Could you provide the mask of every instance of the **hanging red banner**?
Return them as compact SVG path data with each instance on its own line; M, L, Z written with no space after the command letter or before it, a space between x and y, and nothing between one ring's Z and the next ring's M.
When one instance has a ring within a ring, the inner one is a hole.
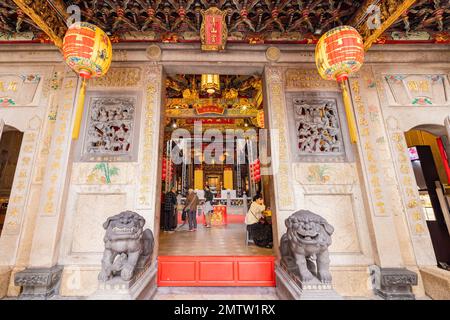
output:
M196 122L200 122L203 124L227 124L235 124L235 119L225 118L207 118L205 119L188 119L186 120L186 124L192 125L193 124Z
M195 108L197 114L201 115L206 114L218 114L222 115L224 113L225 109L224 107L213 105L208 105L204 106L199 106Z
M202 44L202 50L213 51L224 50L227 39L227 32L228 34L226 23L224 18L225 12L223 12L216 7L212 7L205 11L202 11L203 21L201 27L200 33Z

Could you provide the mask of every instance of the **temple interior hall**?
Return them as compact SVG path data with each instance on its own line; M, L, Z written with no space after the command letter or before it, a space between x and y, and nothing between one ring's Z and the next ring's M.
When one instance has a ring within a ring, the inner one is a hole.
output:
M387 300L450 299L450 0L209 0L0 0L0 300L55 299L103 300L252 299L260 300Z
M260 248L247 242L245 218L253 197L259 194L263 195L268 216L271 216L269 186L271 182L269 176L261 175L261 166L260 153L269 151L259 147L259 138L264 139L265 122L261 75L191 74L169 74L166 79L165 122L163 147L162 180L162 196L175 187L178 199L177 206L177 215L172 224L174 232L168 234L161 231L159 255L272 255L272 249ZM195 235L187 232L189 223L182 216L189 189L193 189L199 198L197 209L198 231ZM213 195L212 206L211 229L205 228L203 207L205 202L204 191L206 185ZM161 201L161 215L165 214L164 201ZM161 216L161 228L165 219Z

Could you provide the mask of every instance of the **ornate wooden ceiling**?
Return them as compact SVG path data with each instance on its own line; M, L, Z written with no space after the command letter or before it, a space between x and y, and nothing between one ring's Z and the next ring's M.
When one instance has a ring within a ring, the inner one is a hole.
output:
M433 42L448 42L450 25L450 0L359 0L274 0L190 0L184 1L128 0L4 0L0 2L0 40L44 40L49 38L54 41L64 32L63 17L67 16L63 8L74 4L81 8L82 18L99 26L112 36L113 41L194 42L198 42L202 19L201 10L215 6L225 11L229 42L264 43L314 43L321 34L334 27L345 24L353 25L367 38L373 37L371 42L421 40ZM382 27L378 33L367 28L367 18L373 14L370 5L379 6ZM41 17L41 21L30 15L30 11Z
M224 98L228 96L247 98L254 98L261 89L261 77L256 75L252 76L236 75L220 75L220 90L219 94L215 96ZM195 91L197 91L200 98L207 98L209 97L207 93L201 92L200 87L201 79L201 75L180 75L169 75L166 79L166 96L169 98L185 98ZM186 91L187 88L190 91Z

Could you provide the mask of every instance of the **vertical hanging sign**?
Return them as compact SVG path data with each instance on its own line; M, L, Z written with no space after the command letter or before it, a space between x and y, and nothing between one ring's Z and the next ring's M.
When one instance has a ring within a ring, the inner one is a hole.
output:
M202 44L201 49L207 51L215 51L224 50L226 45L227 37L227 28L225 20L225 12L223 12L216 7L212 7L207 10L202 12L203 19L201 27L200 34Z

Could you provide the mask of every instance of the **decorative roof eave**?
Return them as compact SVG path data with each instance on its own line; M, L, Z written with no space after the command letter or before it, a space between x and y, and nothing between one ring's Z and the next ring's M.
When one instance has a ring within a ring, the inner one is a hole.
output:
M403 0L400 5L396 3L400 1L367 0L364 5L360 7L355 15L348 24L354 26L359 32L363 38L364 42L364 49L367 51L384 33L390 27L417 1L415 0ZM369 24L369 18L373 18L374 11L375 7L378 12L374 13L379 15L379 21L373 21Z
M31 18L34 23L43 31L58 48L62 49L63 38L67 30L65 20L68 16L65 10L65 6L62 0L13 0L16 5L27 15Z

